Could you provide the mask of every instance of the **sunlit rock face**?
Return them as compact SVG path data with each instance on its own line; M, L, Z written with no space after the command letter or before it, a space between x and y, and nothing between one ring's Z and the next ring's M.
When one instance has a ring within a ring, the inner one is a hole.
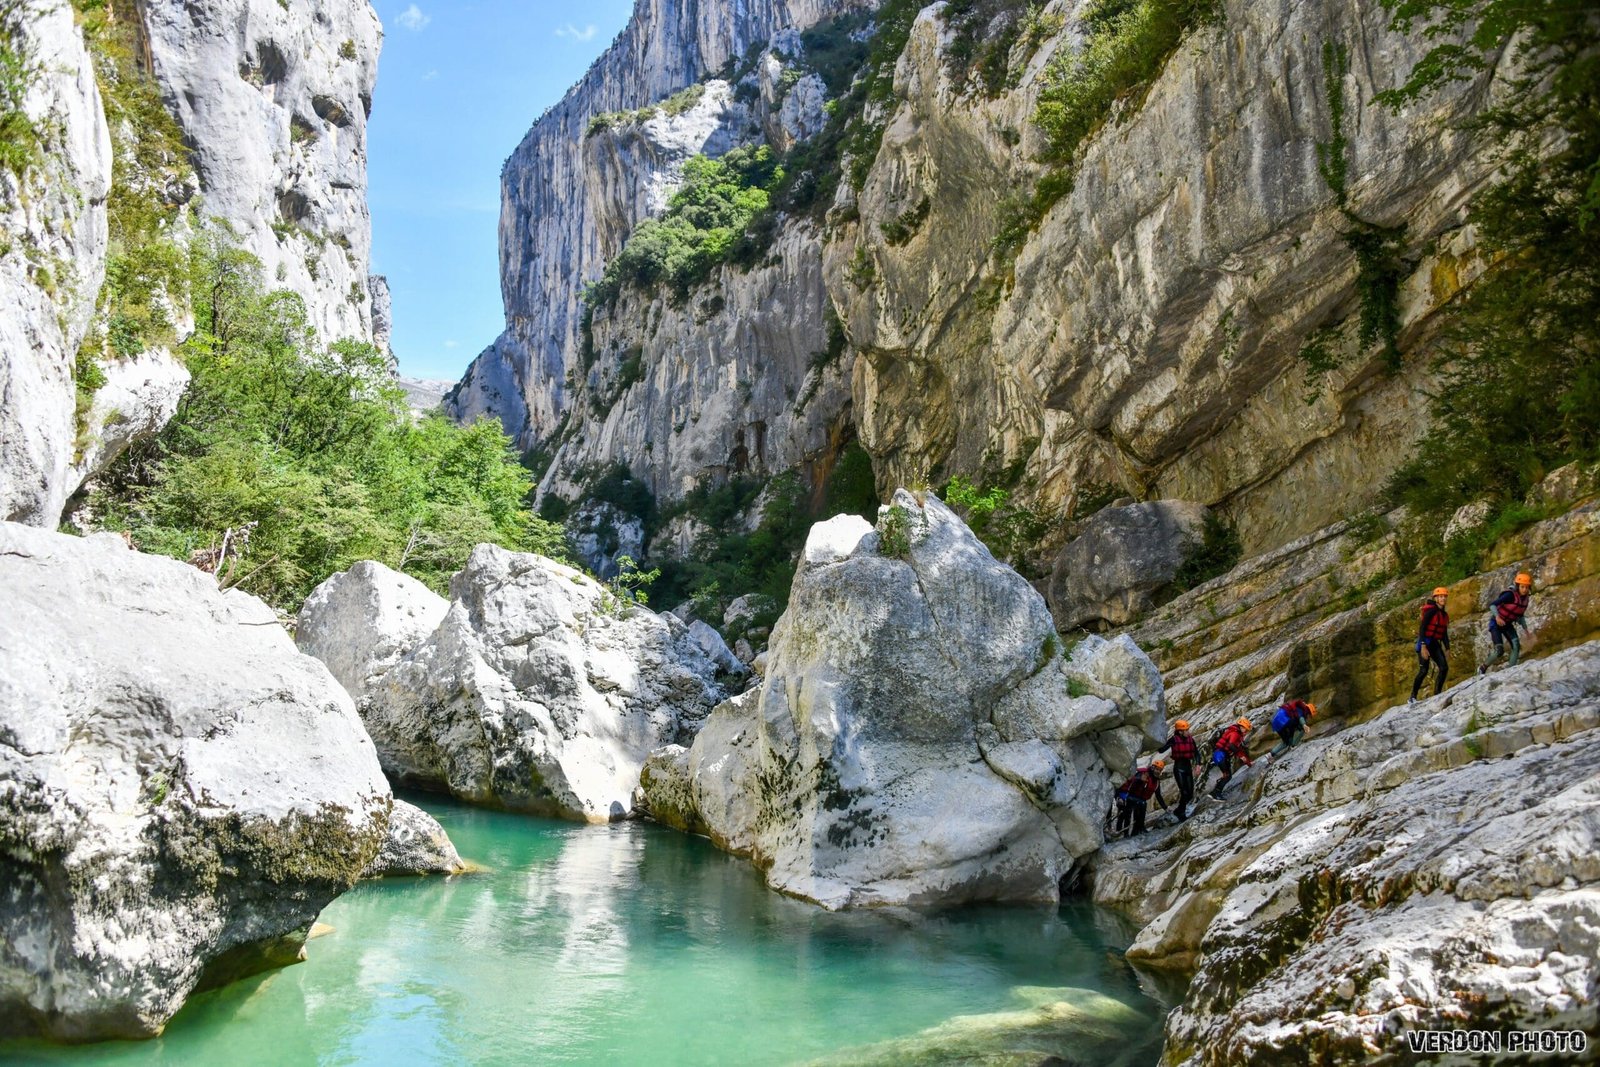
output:
M0 809L0 1037L35 1034L76 1041L157 1035L192 992L296 960L316 915L359 877L384 840L392 796L349 697L319 661L298 653L269 606L239 590L219 591L213 577L176 560L134 552L114 533L78 538L0 522Z
M263 265L269 285L295 290L304 300L310 322L324 342L350 337L371 341L373 295L369 292L370 220L366 197L366 123L371 108L383 29L369 0L289 0L279 3L239 0L195 4L179 0L148 0L137 6L144 25L152 71L191 148L200 188L201 215L226 220Z
M1042 598L1021 576L997 560L943 503L901 490L876 529L859 517L843 516L812 527L788 605L773 632L762 687L717 708L690 747L659 751L646 766L642 798L653 815L752 857L771 887L833 908L890 905L937 905L983 900L1057 900L1062 879L1102 842L1102 823L1115 779L1163 726L1160 674L1131 640L1090 637L1065 655Z
M1585 756L1600 740L1600 643L1592 642L1502 671L1325 737L1314 737L1232 787L1238 799L1222 805L1207 802L1183 826L1107 846L1094 862L1093 899L1126 910L1146 922L1127 955L1144 966L1197 972L1182 1003L1168 1019L1165 1062L1208 1066L1278 1056L1301 1062L1405 1062L1405 1029L1589 1030L1592 1043L1600 951L1600 775Z
M0 519L53 528L74 485L69 470L78 458L73 364L87 331L105 272L107 221L105 202L111 183L111 141L91 63L69 5L30 1L15 11L15 48L38 67L23 97L22 110L42 136L42 157L23 184L8 170L0 170L0 396Z
M328 579L309 597L297 623L300 646L325 660L354 697L384 767L395 781L451 793L472 802L599 823L628 817L644 759L657 746L689 739L726 692L726 675L700 635L674 616L623 603L592 577L543 557L480 544L453 579L448 603L405 576L368 561Z

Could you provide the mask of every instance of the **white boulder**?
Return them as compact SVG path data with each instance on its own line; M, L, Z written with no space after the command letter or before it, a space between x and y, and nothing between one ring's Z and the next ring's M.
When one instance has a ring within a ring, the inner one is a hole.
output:
M473 869L461 857L441 825L428 813L405 801L395 798L388 822L387 831L379 851L362 873L364 878L440 873L457 874Z
M425 599L399 596L392 571L370 564L335 577L314 592L298 623L301 648L328 657L336 672L360 694L358 706L387 772L398 781L448 792L475 803L600 822L629 816L642 764L653 748L689 738L725 693L717 681L718 667L679 619L620 602L603 586L572 568L535 555L480 544L451 583L451 601L431 633L421 634L438 605L412 616L402 614Z
M322 661L358 704L364 700L370 682L393 667L438 628L450 604L419 581L374 561L362 561L320 583L303 603L296 624L296 639L301 651Z
M706 834L730 851L750 852L773 888L829 906L940 904L989 899L1056 900L1061 879L1101 843L1101 823L1119 767L1108 768L1098 749L1111 734L1151 739L1162 709L1159 675L1131 642L1096 642L1066 659L1042 598L1021 576L995 559L950 510L934 498L923 501L902 490L875 534L863 523L834 520L815 529L795 579L788 608L773 631L762 688L718 708L686 753L665 755L642 784L645 804L675 812L666 820ZM908 535L904 560L883 554L891 524ZM1091 716L1079 711L1084 700L1097 700Z
M389 787L348 697L317 660L298 654L267 605L238 591L219 592L210 577L178 561L133 552L114 534L79 539L5 522L0 528L0 836L0 1035L37 1034L72 1041L158 1034L191 992L299 958L309 928L326 903L351 886L381 846L390 805Z

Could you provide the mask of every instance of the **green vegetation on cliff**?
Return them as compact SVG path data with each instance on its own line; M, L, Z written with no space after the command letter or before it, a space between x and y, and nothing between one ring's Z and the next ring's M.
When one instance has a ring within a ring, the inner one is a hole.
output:
M415 424L375 348L346 339L324 347L315 337L296 293L264 289L258 260L233 246L225 231L213 228L194 241L185 262L195 303L196 331L179 349L194 378L173 420L157 438L131 450L105 475L92 503L103 527L127 531L140 548L181 558L220 548L224 538L245 550L216 562L220 579L291 611L321 579L362 559L376 559L442 589L476 543L485 542L561 557L564 544L559 527L533 517L525 503L532 482L497 422L487 419L462 428L437 415Z
M1504 103L1481 114L1474 124L1497 144L1504 177L1475 201L1470 217L1491 267L1464 293L1441 338L1440 383L1432 402L1433 423L1415 455L1390 482L1392 502L1405 504L1437 530L1450 510L1469 501L1489 498L1498 510L1490 526L1503 527L1519 513L1524 496L1547 472L1569 461L1600 457L1600 258L1594 253L1600 233L1600 10L1587 0L1556 0L1531 6L1510 0L1385 0L1399 30L1428 35L1469 33L1465 44L1443 43L1431 49L1403 84L1379 98L1396 109L1423 98L1443 85L1492 68L1504 70L1507 51L1518 61Z
M1014 253L1051 207L1073 188L1081 148L1124 106L1136 106L1189 33L1219 17L1218 0L1091 0L1078 20L1083 37L1080 48L1058 52L1046 69L1033 120L1048 140L1042 161L1050 167L1029 195L1009 201L994 248L1003 255Z
M599 280L588 288L584 298L591 306L613 303L624 285L646 287L664 281L681 297L693 286L709 277L717 266L728 261L751 263L758 249L747 231L753 219L768 207L771 192L782 180L784 171L769 147L737 148L715 160L699 154L684 165L682 186L673 194L663 215L640 223Z
M26 113L24 103L28 88L38 73L38 66L28 54L22 34L23 0L0 0L0 164L19 185L42 154L42 135L38 127Z

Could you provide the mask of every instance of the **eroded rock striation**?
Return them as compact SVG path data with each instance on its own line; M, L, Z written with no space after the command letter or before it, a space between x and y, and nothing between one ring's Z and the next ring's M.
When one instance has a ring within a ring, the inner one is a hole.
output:
M391 793L349 698L317 660L298 654L266 604L237 591L219 592L210 577L180 562L133 552L115 534L77 539L7 523L0 531L0 793L0 1035L39 1034L69 1041L156 1035L192 992L297 959L312 922L327 903L352 885L380 848L389 814Z
M1411 1062L1403 1031L1422 1029L1586 1029L1594 1042L1600 985L1600 775L1587 755L1600 740L1600 643L1589 643L1474 680L1414 706L1399 706L1366 723L1304 743L1240 783L1236 802L1206 805L1182 827L1107 846L1095 860L1092 882L1095 901L1128 910L1146 923L1127 955L1147 965L1197 971L1183 1002L1167 1021L1166 1064L1231 1064L1266 1057L1298 1062Z
M371 562L333 576L309 597L297 624L301 648L324 657L353 695L387 772L399 782L444 791L476 803L598 822L627 817L645 756L663 744L687 740L725 694L716 665L683 621L623 602L583 573L543 557L480 544L453 580L448 605L412 580Z
M876 529L859 517L843 516L812 527L786 611L774 630L762 687L718 707L692 744L653 754L642 781L643 800L656 818L709 836L724 848L751 856L772 887L831 907L940 904L980 900L1057 900L1062 878L1099 846L1114 779L1162 727L1163 699L1159 673L1132 641L1089 638L1064 655L1042 597L987 550L942 502L899 491Z

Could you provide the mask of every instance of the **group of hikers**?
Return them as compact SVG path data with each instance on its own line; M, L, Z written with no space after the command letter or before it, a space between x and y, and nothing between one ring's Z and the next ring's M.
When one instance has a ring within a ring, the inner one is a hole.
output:
M1161 756L1171 754L1173 779L1179 793L1175 814L1179 822L1186 821L1196 800L1194 766L1203 753L1186 719L1177 719L1172 734L1149 763L1139 769L1116 790L1116 834L1142 834L1151 799L1164 811L1171 810L1161 792L1161 779L1168 762ZM1420 664L1408 703L1413 703L1430 672L1437 670L1434 695L1442 692L1448 674L1449 618L1447 609L1448 587L1437 587L1422 606L1415 648ZM1518 572L1512 585L1492 603L1488 629L1494 652L1478 671L1485 674L1509 654L1509 666L1517 665L1522 651L1518 628L1525 632L1532 582L1530 574ZM1203 792L1213 769L1222 775L1210 795L1218 800L1239 766L1254 766L1246 745L1254 724L1243 715L1217 732L1204 747L1209 758L1198 786ZM1270 760L1287 753L1305 734L1317 711L1316 705L1297 698L1284 700L1275 710L1270 725L1280 740L1266 756Z

